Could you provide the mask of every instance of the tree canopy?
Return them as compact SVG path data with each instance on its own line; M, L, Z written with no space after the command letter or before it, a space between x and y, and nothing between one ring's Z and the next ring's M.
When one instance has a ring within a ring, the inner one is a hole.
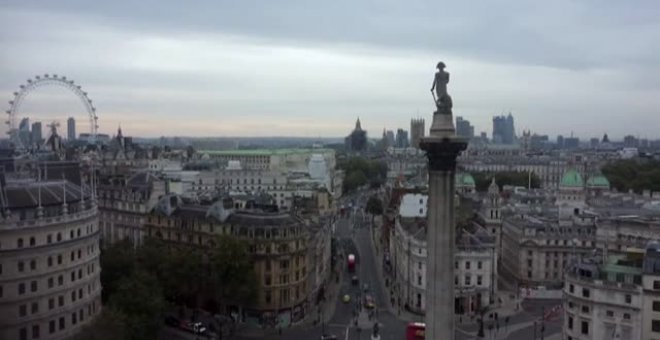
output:
M129 339L154 339L161 323L161 317L168 303L196 308L206 305L214 306L213 313L218 313L219 307L232 304L245 305L253 302L257 293L257 281L247 243L234 237L226 236L218 236L210 247L201 247L183 244L168 243L158 239L147 238L142 246L135 248L127 241L122 241L105 248L101 254L103 298L108 313L93 328L106 327L110 324L119 324ZM98 339L96 337L80 339Z
M377 215L382 215L383 213L383 203L380 198L374 195L370 196L366 204L366 208L365 209L367 213L372 214L372 216Z
M344 192L349 193L364 185L368 185L373 188L376 188L382 185L385 181L387 174L387 165L385 162L373 160L369 160L361 157L352 157L338 164L339 168L345 171L345 177L343 185Z
M612 187L620 191L627 191L631 189L640 194L643 190L660 191L660 161L619 160L608 164L602 168L602 172L609 181Z

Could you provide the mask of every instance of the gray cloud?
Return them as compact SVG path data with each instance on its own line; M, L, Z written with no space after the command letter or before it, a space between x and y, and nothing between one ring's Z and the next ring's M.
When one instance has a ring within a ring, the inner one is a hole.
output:
M478 129L488 130L490 115L512 108L520 126L541 132L566 134L570 129L586 136L612 130L614 135L628 133L653 135L659 124L654 93L658 88L660 42L660 4L643 0L632 5L591 1L559 1L541 6L533 2L511 1L440 4L434 1L339 1L314 3L299 1L196 1L194 5L171 1L103 2L70 1L44 2L8 1L0 11L0 42L7 48L0 57L0 90L8 94L34 72L57 72L81 79L104 106L111 127L118 119L141 118L144 128L140 132L158 135L147 122L164 116L176 122L181 111L200 119L218 118L218 133L233 133L226 126L238 121L234 133L276 134L308 133L295 123L314 113L328 122L328 130L319 125L312 133L336 135L345 133L358 114L374 136L384 127L404 126L417 109L429 111L428 83L436 57L443 56L454 75L451 90L458 103L457 111L478 123ZM260 129L237 118L275 116L286 121L281 132ZM618 122L621 112L649 123L632 132ZM211 128L199 133L216 133Z

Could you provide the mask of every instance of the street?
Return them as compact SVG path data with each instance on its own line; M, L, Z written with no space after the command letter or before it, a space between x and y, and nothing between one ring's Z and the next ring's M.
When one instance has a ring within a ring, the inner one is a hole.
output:
M324 303L334 304L334 312L331 318L327 315L322 316L325 322L321 324L297 326L283 330L282 334L272 331L249 336L244 334L231 339L320 339L322 334L333 335L342 340L355 339L370 339L375 323L378 322L381 340L404 340L406 327L409 321L423 322L422 315L411 318L409 313L407 320L394 314L389 307L389 296L384 286L384 280L379 274L377 266L382 266L382 259L376 257L371 241L371 218L361 210L366 205L367 195L361 195L353 198L355 210L345 218L339 219L335 236L339 241L339 267L342 272L337 290L338 294L332 295L333 300ZM523 340L534 339L534 334L541 340L541 327L539 322L536 326L536 334L534 320L540 320L543 310L558 304L558 301L537 301L524 301L522 305L523 311L510 317L507 327L501 324L499 330L494 327L489 331L488 326L495 323L491 320L485 320L484 339L500 339ZM478 325L464 317L463 324L457 327L456 340L477 339ZM561 320L544 322L544 339L557 339L561 330ZM362 303L365 294L363 284L368 284L368 294L373 297L376 306L371 319L367 309L357 305ZM347 254L355 254L357 263L355 273L348 273L346 262ZM166 339L197 339L191 334L168 332ZM350 302L344 303L341 298L345 293L351 296ZM354 285L351 280L352 275L357 275L359 283ZM320 305L318 311L333 308ZM363 296L361 300L357 300L359 296Z

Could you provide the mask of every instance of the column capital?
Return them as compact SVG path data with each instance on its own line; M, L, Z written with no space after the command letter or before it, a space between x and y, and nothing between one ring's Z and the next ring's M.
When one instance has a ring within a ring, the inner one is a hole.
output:
M466 149L467 145L467 140L459 137L440 137L430 136L422 139L420 143L420 148L425 151L428 158L430 171L454 171L456 167L456 161L460 152Z

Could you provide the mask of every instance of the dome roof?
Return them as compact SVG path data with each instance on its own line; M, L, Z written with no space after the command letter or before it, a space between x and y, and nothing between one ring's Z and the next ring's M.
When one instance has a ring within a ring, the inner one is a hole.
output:
M455 175L455 182L457 186L476 186L475 181L472 175L468 173L459 173Z
M584 182L581 175L575 170L573 169L569 169L564 175L560 183L560 187L582 187L584 186Z
M589 177L587 181L587 186L590 187L604 187L608 188L610 187L610 183L608 179L605 176L601 175L594 175L596 176Z

